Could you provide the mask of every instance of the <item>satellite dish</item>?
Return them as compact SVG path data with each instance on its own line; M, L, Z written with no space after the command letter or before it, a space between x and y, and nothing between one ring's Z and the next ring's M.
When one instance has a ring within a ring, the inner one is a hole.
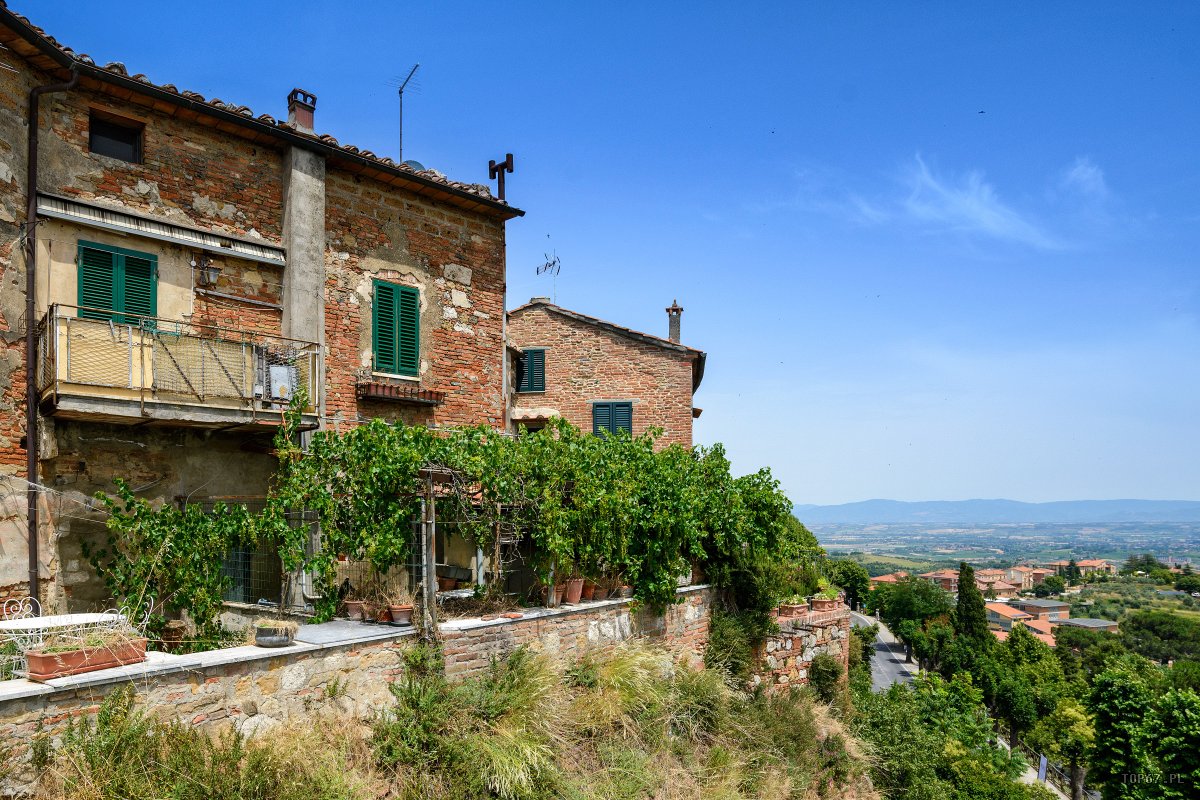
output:
M414 160L407 160L403 162L403 165L418 172L427 170L425 166L419 162Z

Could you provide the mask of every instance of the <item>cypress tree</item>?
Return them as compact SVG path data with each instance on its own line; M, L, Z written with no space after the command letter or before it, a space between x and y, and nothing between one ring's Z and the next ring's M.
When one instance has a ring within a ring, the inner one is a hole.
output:
M987 648L994 639L988 628L984 597L976 585L973 567L962 561L959 568L957 605L954 617L954 627L956 636L978 646L982 650Z

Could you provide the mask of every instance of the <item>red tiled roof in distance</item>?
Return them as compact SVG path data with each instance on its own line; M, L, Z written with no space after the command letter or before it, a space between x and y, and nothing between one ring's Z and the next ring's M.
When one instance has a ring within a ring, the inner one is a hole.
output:
M1007 604L1001 603L986 603L985 606L987 610L1003 617L1014 620L1021 620L1031 618L1029 615Z

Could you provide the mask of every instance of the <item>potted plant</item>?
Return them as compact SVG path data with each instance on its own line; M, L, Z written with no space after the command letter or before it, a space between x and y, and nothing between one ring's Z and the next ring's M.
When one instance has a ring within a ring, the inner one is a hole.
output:
M578 604L581 599L584 579L573 569L565 582L565 589L564 602L568 604Z
M298 629L298 623L294 620L286 620L266 618L258 618L254 624L254 644L261 647L283 647L292 644Z
M778 617L797 617L807 612L809 608L808 604L802 596L798 594L793 594L784 600L778 608Z
M584 578L581 594L581 600L588 603L594 599L598 586L596 582L589 578Z
M42 682L56 678L136 663L145 662L147 639L129 631L113 630L73 636L60 635L49 637L39 648L25 652L28 669L27 677L31 680Z
M388 608L392 622L396 624L411 625L414 605L412 595L404 589L397 589L388 596Z
M364 600L360 598L352 591L343 599L343 605L348 619L355 621L362 621L365 617Z
M819 583L819 591L812 597L812 607L813 611L827 611L836 609L839 603L839 591L837 587L831 585L826 578L822 577Z

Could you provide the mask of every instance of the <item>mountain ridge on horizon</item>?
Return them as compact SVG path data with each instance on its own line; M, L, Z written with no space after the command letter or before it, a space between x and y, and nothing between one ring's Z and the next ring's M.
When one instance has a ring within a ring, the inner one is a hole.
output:
M1200 501L1120 499L1114 500L1071 500L1034 503L1004 499L989 499L914 501L873 499L833 505L797 504L792 511L805 524L967 524L1046 523L1074 524L1105 523L1200 522Z

